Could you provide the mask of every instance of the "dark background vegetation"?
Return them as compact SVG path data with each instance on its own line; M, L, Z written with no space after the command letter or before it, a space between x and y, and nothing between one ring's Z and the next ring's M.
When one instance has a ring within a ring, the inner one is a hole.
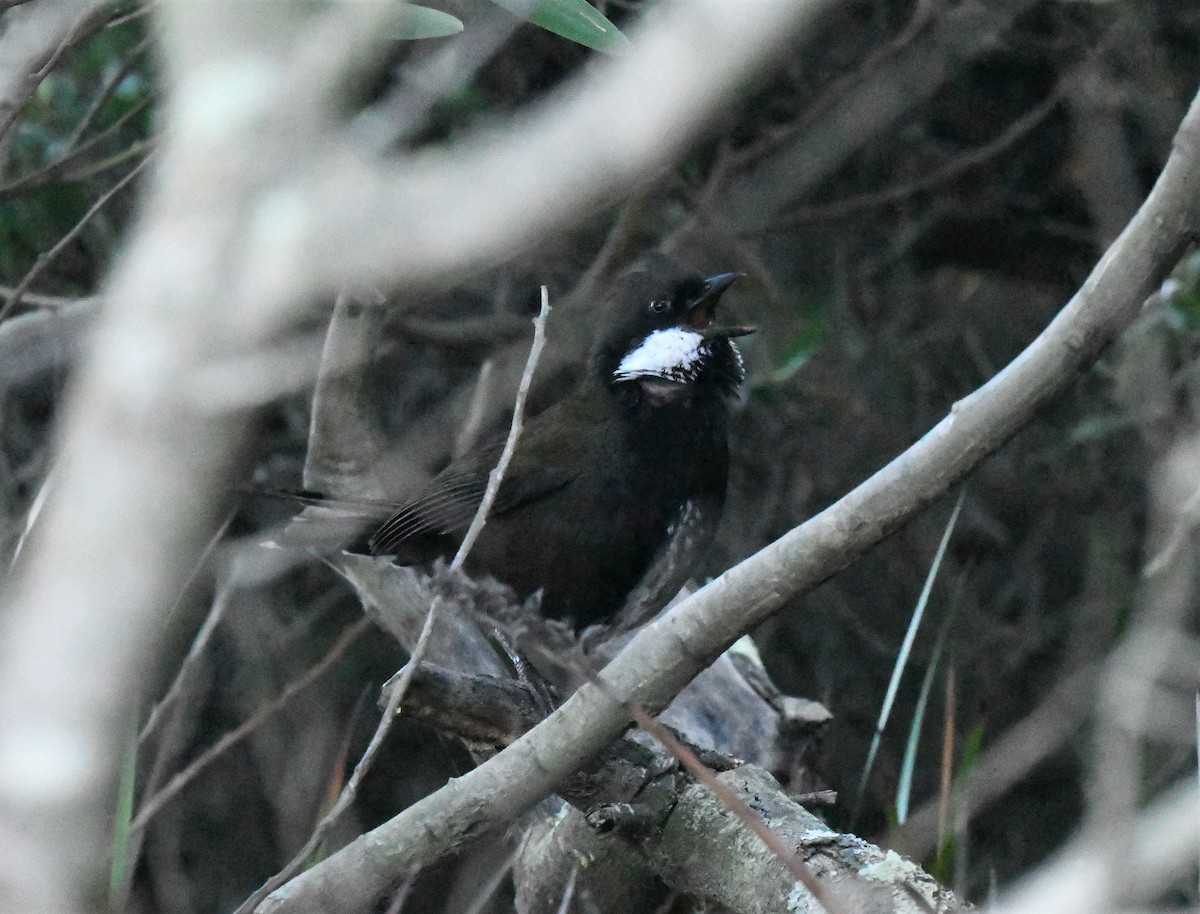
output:
M749 231L741 214L722 211L723 190L796 135L825 129L858 85L889 85L891 62L949 11L945 4L890 1L849 3L734 104L678 166L574 232L434 302L399 293L371 380L381 417L398 441L443 407L447 392L472 384L485 357L526 334L540 282L563 300L614 236L631 253L665 241L705 269L746 271L729 304L762 331L743 346L751 378L733 436L734 464L726 521L705 571L717 573L820 510L902 450L1022 349L1070 296L1149 189L1200 74L1200 9L1184 2L1039 2L971 54L948 60L949 77L900 119L856 147L834 176ZM1028 714L1063 676L1103 657L1136 612L1149 476L1173 429L1193 422L1200 302L1185 262L1176 293L969 480L965 502L856 824L850 821L856 788L892 665L954 500L950 497L820 589L787 607L756 634L766 664L784 691L823 701L837 716L812 764L817 778L840 791L829 821L879 839L893 818L900 764L918 690L941 626L949 632L926 717L913 790L917 803L935 797L942 777L962 778L983 746ZM132 895L146 910L229 911L295 851L373 729L376 688L404 659L382 633L362 638L332 669L203 771L148 825ZM38 261L153 144L157 74L145 15L99 29L52 72L6 136L0 198L0 278L12 290L39 263L30 294L4 317L63 307L94 293L123 240L137 196L118 194L49 262ZM226 613L207 658L204 676L170 734L145 746L136 777L161 781L265 705L320 658L360 609L334 574L317 565L245 594ZM954 851L924 862L975 900L1046 858L1084 812L1090 744L1084 727L957 834ZM409 142L453 147L458 132L518 109L588 64L590 51L522 24L467 84L439 102ZM67 370L58 364L0 390L0 540L10 553L50 463L50 431ZM470 764L461 748L429 729L401 719L345 830L380 822ZM232 487L299 488L309 403L302 393L262 411L271 445ZM481 876L470 859L426 874L406 911L464 911ZM397 45L394 66L364 91L364 103L389 96L410 64L505 19L463 3L464 36ZM163 626L182 654L213 600L212 576L202 573ZM280 502L249 498L235 510L229 536L252 538L293 510ZM1178 714L1181 737L1151 744L1152 776L1167 777L1195 760ZM399 479L438 468L445 451L408 441L404 453L425 463L395 471ZM551 348L569 322L589 326L587 302L575 302L551 322ZM631 22L639 3L598 3L619 23ZM946 732L954 744L948 773L940 761ZM148 704L166 683L149 670Z

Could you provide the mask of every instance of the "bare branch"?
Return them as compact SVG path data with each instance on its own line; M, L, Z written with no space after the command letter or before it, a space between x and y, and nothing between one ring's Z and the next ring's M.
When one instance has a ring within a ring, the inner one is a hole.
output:
M333 826L353 802L362 779L367 773L428 650L433 632L441 613L444 598L439 592L426 614L419 636L407 662L385 688L388 696L378 725L368 746L334 804L324 816L303 846L283 868L239 906L235 914L251 911L271 892L302 869ZM527 395L546 339L545 329L550 310L547 289L543 285L541 310L534 321L534 336L516 401L508 438L498 463L490 474L487 488L466 535L449 569L452 574L460 571L486 521L521 433ZM317 403L314 407L313 428L318 429L320 411ZM337 309L345 309L345 301L339 301L334 318L338 320ZM314 430L313 438L321 438ZM327 344L326 353L332 351Z
M514 452L522 429L525 406L535 370L545 344L545 327L550 311L547 287L541 286L541 309L534 323L534 338L518 390L511 426L501 455L496 466L490 473L484 496L452 561L450 568L453 572L460 571L484 526Z
M834 3L830 0L760 0L751 4L730 4L721 0L684 0L649 11L633 37L634 52L598 62L586 85L573 85L526 120L521 130L501 135L483 135L457 145L454 157L413 156L390 169L365 168L331 177L324 173L297 178L298 190L312 202L306 232L296 237L287 254L292 281L302 288L329 288L346 275L382 282L419 277L428 282L517 253L547 232L579 218L675 158L717 109L800 28L811 23ZM421 212L419 223L404 214Z
M67 246L71 244L112 198L122 191L139 175L150 160L149 156L140 162L97 199L72 228L65 233L50 249L38 257L37 261L17 285L0 308L0 323L20 304L25 293L41 274Z
M144 801L130 825L130 831L141 831L153 816L199 774L236 744L250 735L264 723L288 705L297 695L324 675L370 627L370 620L362 619L346 628L321 660L285 688L279 696L237 727L224 735L185 768L179 772L158 792Z

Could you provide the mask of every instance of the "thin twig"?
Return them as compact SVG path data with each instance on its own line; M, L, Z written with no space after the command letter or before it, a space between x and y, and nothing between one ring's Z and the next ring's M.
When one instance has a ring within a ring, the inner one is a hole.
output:
M392 688L378 724L366 749L358 761L353 772L334 803L316 826L307 841L286 865L257 889L235 910L234 914L249 914L269 894L294 876L311 858L333 826L355 799L359 785L369 770L397 714L400 702L409 684L401 680ZM416 667L411 661L424 653L432 628L432 622L441 599L439 595L427 615L425 624L405 670Z
M517 393L512 423L499 461L489 476L488 485L482 501L450 566L451 571L460 571L469 553L485 524L514 451L523 426L523 415L534 372L545 343L545 326L550 310L547 287L543 285L541 289L541 308L534 322L534 338Z
M728 167L731 173L744 170L794 140L797 135L810 128L818 118L843 105L850 92L878 74L885 65L911 44L932 21L937 11L932 3L922 0L914 8L908 21L894 38L879 47L849 71L822 90L815 100L796 118L784 126L759 140L749 147L736 153Z
M82 182L109 170L131 159L153 151L157 141L153 138L149 138L135 141L127 147L100 160L88 163L73 171L66 171L55 176L56 182L65 184ZM71 155L72 160L78 156Z
M139 745L145 742L160 726L166 713L177 700L224 613L227 608L233 585L228 584L218 590L209 612L193 640L168 690L152 709L138 736ZM231 523L233 516L233 511L214 534L194 565L192 572L180 590L176 603L176 608Z
M477 442L484 420L486 407L488 402L495 361L489 357L481 364L476 385L468 411L467 417L454 443L453 456L458 457L470 450Z
M28 538L31 533L42 510L52 487L54 475L54 468L52 467L43 480L33 500L27 515L23 529L16 542L10 562L10 570L16 563Z
M141 753L145 740L153 733L159 733L150 764L136 757L142 797L156 795L170 767L183 749L186 738L182 734L184 721L179 699L187 689L196 690L197 672L205 649L227 607L233 585L227 582L215 595L209 613L193 641L164 697L153 707L144 726L134 741L135 752ZM146 834L144 830L129 829L125 843L127 862L122 880L116 890L114 910L122 910L129 897L136 868L141 855ZM162 619L165 626L174 616L191 586L224 536L236 513L235 507L213 534L193 566L190 574L180 587L174 604Z
M861 194L825 203L818 203L796 208L770 222L769 230L773 232L783 228L847 216L866 210L900 202L910 197L954 180L966 173L987 163L1014 145L1045 120L1058 106L1065 92L1061 83L1042 101L1012 123L993 140L956 157L942 167L917 178L880 191Z
M563 892L563 896L557 914L565 914L569 911L571 902L574 897L580 865L578 860L576 860Z
M94 296L61 296L32 293L27 292L22 295L22 302L28 307L52 311L71 306ZM7 298L14 294L15 286L0 285L0 296Z
M285 707L301 692L326 673L371 626L371 622L365 618L349 626L322 659L299 678L290 683L279 696L236 728L228 732L184 769L173 777L161 790L143 804L130 826L131 831L143 829L152 817L214 761Z
M480 914L487 909L492 898L499 887L514 865L516 857L516 851L509 854L506 860L489 877L478 889L470 906L461 914Z
M72 228L48 251L40 256L18 284L3 306L0 306L0 323L19 305L24 294L32 284L67 245L73 241L114 196L126 187L133 179L139 175L151 158L147 156L98 199Z
M408 875L400 887L396 890L391 899L385 914L400 914L403 907L416 882L417 874L415 871Z
M143 152L153 144L150 140L137 140L124 149L99 161L86 164L71 173L68 169L121 130L129 120L139 115L151 103L151 97L146 97L137 102L110 124L89 138L74 149L51 162L0 186L0 203L54 182L67 183L82 181Z
M938 844L939 854L945 845L947 824L949 820L951 793L953 782L953 762L956 737L956 678L953 654L946 668L945 681L944 719L941 764L941 775L938 798Z
M64 152L71 152L80 141L87 130L95 120L105 105L115 94L124 80L131 72L141 56L150 46L152 39L147 37L138 42L130 52L121 66L106 83L90 104L88 109L80 119L64 146Z
M371 740L334 804L317 825L304 845L285 866L248 897L233 914L250 914L265 897L300 871L337 821L354 800L361 781L369 770L397 714L398 709L425 654L444 600L440 593L433 601L408 660L391 682L386 705ZM547 287L543 286L541 308L534 322L534 338L516 397L513 417L505 447L496 466L490 474L488 486L465 537L450 567L451 573L460 571L486 521L522 430L525 405L536 367L545 344L545 326L550 310Z
M156 0L149 0L128 13L117 16L108 22L105 28L108 29L115 28L128 22L141 18L154 12L158 7Z

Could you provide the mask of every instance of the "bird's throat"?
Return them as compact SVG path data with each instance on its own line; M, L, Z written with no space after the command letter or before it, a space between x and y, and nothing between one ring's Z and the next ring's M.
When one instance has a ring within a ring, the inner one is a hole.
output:
M689 383L649 376L640 378L635 382L641 390L643 402L649 405L662 405L678 403L691 396L691 387Z

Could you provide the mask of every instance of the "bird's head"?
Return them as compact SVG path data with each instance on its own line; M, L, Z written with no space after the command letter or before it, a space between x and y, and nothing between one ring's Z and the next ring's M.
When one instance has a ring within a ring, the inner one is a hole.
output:
M707 277L660 254L647 258L620 278L612 291L592 361L603 383L618 393L636 391L656 401L677 401L703 388L714 388L723 396L734 396L744 377L742 359L732 339L753 332L753 328L720 324L715 313L721 296L743 273L723 273Z

